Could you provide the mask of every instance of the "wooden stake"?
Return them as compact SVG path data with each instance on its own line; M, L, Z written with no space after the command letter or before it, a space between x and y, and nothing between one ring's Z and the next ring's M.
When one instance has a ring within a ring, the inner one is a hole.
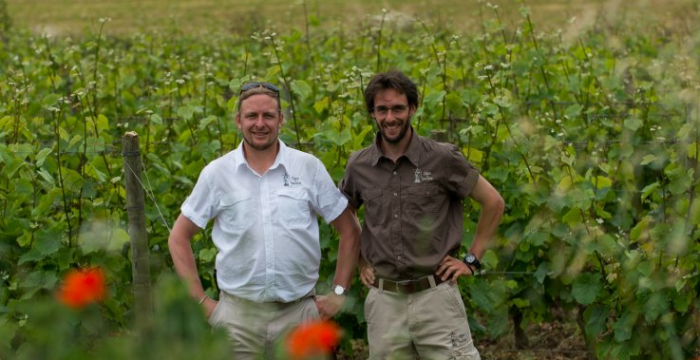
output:
M131 237L132 269L135 303L135 315L137 326L143 329L149 327L152 314L152 304L149 253L148 240L144 209L145 197L141 179L142 165L138 134L134 132L126 132L122 139L122 153L124 165L124 177L125 175L128 219L128 231Z

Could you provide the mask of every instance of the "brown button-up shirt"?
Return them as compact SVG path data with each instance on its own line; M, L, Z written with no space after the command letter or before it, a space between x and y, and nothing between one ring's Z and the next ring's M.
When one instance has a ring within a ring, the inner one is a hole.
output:
M480 176L478 170L466 160L456 146L438 142L419 136L414 132L406 153L395 162L383 155L378 144L382 135L378 134L373 145L352 154L347 165L345 177L338 186L357 210L364 204L364 220L361 239L361 252L366 261L376 270L378 276L397 280L414 279L434 273L442 259L447 255L457 255L461 245L463 233L463 201L471 192Z

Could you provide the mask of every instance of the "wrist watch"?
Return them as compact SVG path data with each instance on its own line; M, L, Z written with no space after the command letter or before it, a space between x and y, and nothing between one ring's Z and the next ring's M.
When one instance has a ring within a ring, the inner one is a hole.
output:
M469 266L473 267L477 270L481 268L481 264L480 262L473 253L468 253L464 258L463 262Z
M339 285L336 285L333 289L334 294L338 296L343 296L346 294L346 290L343 286Z

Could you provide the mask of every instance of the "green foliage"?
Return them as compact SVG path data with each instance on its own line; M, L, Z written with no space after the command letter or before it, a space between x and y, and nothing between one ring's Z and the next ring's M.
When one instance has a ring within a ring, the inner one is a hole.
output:
M10 17L9 13L7 9L7 4L6 0L0 0L0 39L5 40L8 32L10 31L12 25L12 21Z
M130 331L110 321L105 309L95 304L80 310L71 310L62 306L49 297L43 296L23 302L20 307L24 315L18 325L6 321L0 322L0 334L7 335L3 337L4 343L0 345L0 357L11 359L120 359L129 358L210 359L224 359L230 355L230 345L227 335L222 331L212 331L205 320L201 309L189 296L187 290L172 273L158 280L155 285L154 314L152 322L148 328ZM9 342L21 338L21 343L16 350Z
M685 34L599 23L570 37L536 31L529 19L529 9L523 8L523 20L512 33L496 20L486 20L480 32L460 35L419 22L409 26L368 20L352 30L315 28L307 37L297 30L282 34L261 31L245 38L213 32L205 40L178 34L145 33L125 38L88 34L81 38L50 38L14 31L0 49L0 232L0 352L23 358L80 358L90 354L128 354L141 349L128 331L133 301L125 204L120 138L126 130L140 135L144 165L144 185L151 195L146 211L153 277L160 278L171 266L167 245L168 229L204 164L235 148L240 140L232 120L240 84L251 79L270 81L282 86L286 124L280 137L290 145L313 153L323 161L336 182L341 180L348 155L370 143L375 126L367 115L361 92L373 72L396 68L409 73L422 91L421 106L412 121L420 135L442 130L502 193L508 206L497 242L484 260L488 275L465 279L463 288L475 335L497 337L508 333L508 314L521 313L525 325L551 320L553 307L577 313L589 345L600 358L688 358L698 347L699 233L700 215L698 74L691 56L699 49ZM222 344L203 335L207 327L185 295L168 286L157 291L166 298L156 312L154 356L171 345L193 343L209 358L219 356ZM111 281L108 301L79 315L55 308L49 296L69 268L101 264ZM342 347L349 349L349 339L364 337L363 290L358 281L351 287L351 302L339 320L349 335ZM202 280L211 295L216 294L213 267L215 253L207 230L192 243ZM338 239L327 224L321 226L323 257L319 292L326 292L332 279ZM466 211L464 244L466 248L474 235L478 211ZM196 356L190 349L173 347L168 356ZM56 324L59 336L51 339L46 323ZM57 349L72 339L76 347Z

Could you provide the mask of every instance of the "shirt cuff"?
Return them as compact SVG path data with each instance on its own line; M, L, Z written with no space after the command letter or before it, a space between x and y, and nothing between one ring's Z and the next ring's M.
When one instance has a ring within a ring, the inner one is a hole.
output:
M328 224L329 223L330 223L340 216L347 207L348 206L348 202L347 198L343 195L341 195L339 200L336 205L331 210L324 218Z
M201 229L205 229L209 219L197 215L193 208L187 204L183 204L181 207L181 214L187 218L191 221Z
M470 171L465 180L465 188L467 196L472 192L477 183L479 179L480 173L479 171L473 170L474 171Z

